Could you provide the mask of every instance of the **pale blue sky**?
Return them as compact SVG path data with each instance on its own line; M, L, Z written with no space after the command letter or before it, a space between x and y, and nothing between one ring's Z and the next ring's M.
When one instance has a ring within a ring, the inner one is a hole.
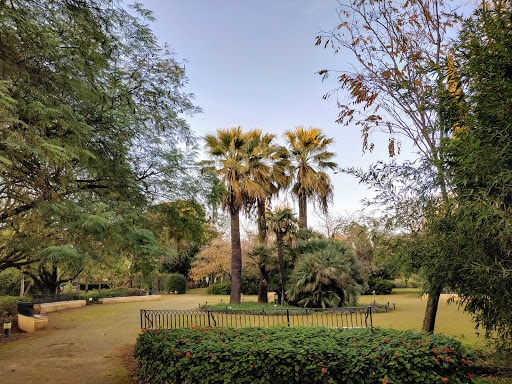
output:
M151 27L162 43L167 42L176 53L179 60L186 60L186 71L189 81L186 91L195 93L195 103L205 111L188 120L192 129L199 138L218 129L239 125L247 129L258 128L278 135L280 143L284 143L283 133L299 125L319 127L336 142L332 149L337 155L337 161L341 167L365 166L379 159L387 159L387 139L382 140L382 146L377 148L373 154L362 154L360 132L357 127L345 127L335 123L337 110L334 100L323 100L322 95L335 86L333 82L323 83L316 72L325 68L339 68L346 64L347 59L340 55L334 55L331 50L315 47L315 37L321 29L328 30L337 24L336 8L337 0L261 0L257 1L233 0L142 0L144 6L153 11L157 20ZM331 210L333 214L361 209L360 199L366 195L366 187L358 185L357 181L350 176L342 174L333 174L334 204Z

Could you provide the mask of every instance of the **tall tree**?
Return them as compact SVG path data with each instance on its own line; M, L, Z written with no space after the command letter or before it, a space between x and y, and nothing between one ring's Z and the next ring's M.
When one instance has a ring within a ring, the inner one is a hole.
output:
M296 226L297 222L295 216L289 207L278 207L272 212L267 212L267 219L270 227L275 234L277 247L279 272L280 286L280 293L281 305L284 305L285 299L285 276L284 253L284 241L286 236L296 231Z
M288 131L285 133L288 143L290 154L290 159L294 168L294 183L292 189L293 193L297 195L299 206L299 226L302 230L307 228L307 201L311 198L315 198L323 212L327 212L328 208L328 204L332 199L333 190L329 175L325 171L337 169L337 164L333 161L335 154L326 150L329 145L333 142L333 138L327 138L320 129L311 127L307 128L299 126L293 131Z
M459 84L450 95L447 112L448 128L454 130L454 138L448 143L451 156L450 167L453 173L457 206L454 214L455 218L451 234L455 244L450 283L460 295L466 310L474 314L477 323L485 328L488 335L501 341L505 351L509 352L512 339L512 320L509 309L512 304L512 261L510 256L512 249L512 80L511 64L512 56L512 1L485 2L465 23L454 48L455 73Z
M72 238L66 227L81 228L80 223L89 223L99 218L95 211L100 206L112 213L104 217L116 227L117 222L134 222L146 202L149 182L170 169L169 164L176 158L178 142L191 143L192 136L180 112L191 113L197 111L190 101L191 96L180 91L186 81L183 68L168 49L158 46L156 38L146 24L152 14L136 5L131 12L114 2L102 0L31 1L14 0L0 3L0 231L9 231L14 236L8 244L12 247L2 249L0 266L14 266L37 261L37 255L69 255L70 248L84 256L89 250L78 234ZM55 230L56 236L48 237L47 228ZM20 243L27 248L20 258ZM59 252L49 247L62 247Z
M343 52L353 58L352 69L338 71L322 70L318 73L325 77L335 72L340 88L328 93L325 98L344 90L348 102L338 101L340 112L337 122L347 125L353 123L361 127L363 138L363 150L373 150L372 132L383 132L389 135L388 148L390 156L394 156L400 149L402 137L413 143L420 156L433 170L433 178L430 183L432 189L440 193L444 213L450 215L449 182L441 147L445 132L440 126L437 104L437 94L442 87L443 69L442 60L446 56L448 47L447 38L459 19L443 0L414 0L403 3L398 1L356 0L349 3L340 4L338 11L340 22L336 29L318 36L315 44L330 47L336 52ZM423 327L425 331L433 332L438 303L443 284L440 282L430 287Z
M270 204L272 198L279 193L282 188L286 188L290 184L291 174L290 163L286 149L274 143L275 135L265 133L264 135L261 130L256 129L248 132L247 137L248 137L247 154L249 165L248 169L250 176L265 192L264 198L257 198L254 203L257 217L259 243L259 247L266 247L267 243L267 222L265 216L266 209ZM267 269L268 261L268 252L261 250L253 254L253 256L259 256L256 262L260 275L258 302L264 303L268 302L268 290L269 278Z
M240 211L259 199L266 199L266 190L251 178L249 168L250 167L248 153L250 153L247 147L251 144L251 137L242 132L241 126L223 130L217 130L217 135L209 135L205 136L206 147L209 154L216 162L216 173L228 189L223 199L223 207L230 213L231 229L231 274L232 272L230 303L240 303L241 297L241 280L242 254L240 236L240 223L239 219Z

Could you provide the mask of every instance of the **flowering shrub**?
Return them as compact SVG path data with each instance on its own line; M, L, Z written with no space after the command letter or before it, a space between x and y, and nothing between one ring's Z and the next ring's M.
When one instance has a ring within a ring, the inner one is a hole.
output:
M415 332L378 329L333 329L317 327L289 327L228 329L196 327L189 329L165 330L146 330L139 335L134 352L137 364L139 383L288 383L292 382L309 383L472 383L468 365L473 355L464 350L459 342L441 335L427 335Z

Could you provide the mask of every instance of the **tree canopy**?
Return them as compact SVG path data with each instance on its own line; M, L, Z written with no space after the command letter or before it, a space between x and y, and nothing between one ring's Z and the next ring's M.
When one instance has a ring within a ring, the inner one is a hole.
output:
M161 47L147 24L153 15L136 4L130 11L112 1L90 0L41 1L15 0L0 3L0 224L3 240L1 245L0 268L22 265L49 258L55 261L61 256L73 261L92 253L90 245L107 240L107 233L125 230L129 222L133 226L153 192L162 192L165 186L157 183L182 156L177 143L193 144L193 136L181 114L199 111L191 102L191 96L181 91L186 81L183 67L168 47ZM117 240L136 241L136 230L114 236ZM158 186L158 190L150 190L149 185Z

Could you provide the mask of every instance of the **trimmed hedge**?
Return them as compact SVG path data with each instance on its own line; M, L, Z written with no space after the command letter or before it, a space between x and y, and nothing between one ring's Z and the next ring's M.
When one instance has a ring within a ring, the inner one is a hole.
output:
M212 295L230 295L231 291L231 283L229 282L226 282L222 283L216 283L210 286L207 291L207 294Z
M182 275L178 274L169 274L160 276L160 290L167 293L172 293L176 292L179 294L185 294L187 287L187 282L186 278Z
M428 335L412 331L400 331L384 329L347 329L339 330L320 327L288 327L227 329L195 327L190 329L158 330L146 330L138 337L134 352L136 360L138 381L142 383L286 383L294 382L307 383L428 383L468 383L472 382L468 364L473 355L464 350L459 342L441 335Z

